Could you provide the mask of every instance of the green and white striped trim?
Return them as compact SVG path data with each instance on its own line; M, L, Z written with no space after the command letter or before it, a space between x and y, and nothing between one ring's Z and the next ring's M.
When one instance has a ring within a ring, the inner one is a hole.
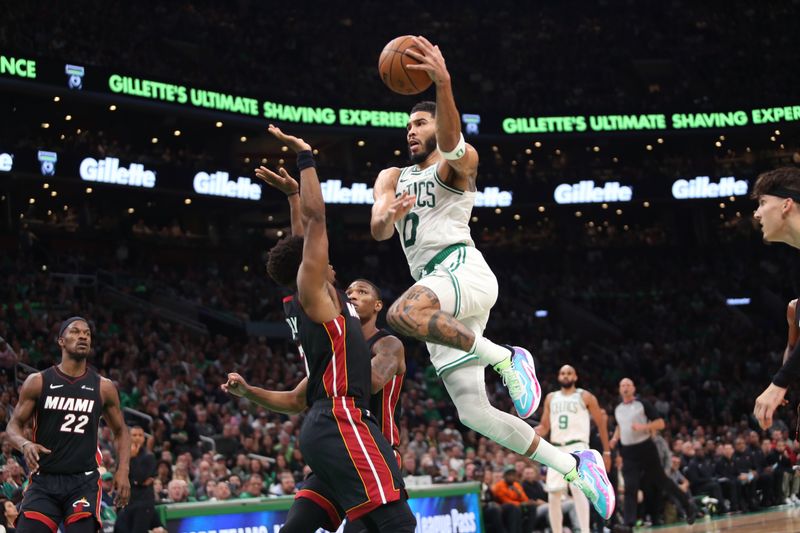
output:
M463 195L464 191L462 191L446 184L442 181L438 173L438 168L434 170L434 177L436 181L440 186L449 191L459 195Z
M456 258L454 263L453 263L445 269L449 276L455 292L455 309L453 315L457 319L460 312L461 302L461 296L460 283L454 273L466 260L466 247L462 247L458 249Z
M467 353L463 356L459 358L454 361L450 362L438 369L436 368L437 376L441 376L445 372L459 366L464 364L470 361L478 359L478 355L474 353L474 350Z

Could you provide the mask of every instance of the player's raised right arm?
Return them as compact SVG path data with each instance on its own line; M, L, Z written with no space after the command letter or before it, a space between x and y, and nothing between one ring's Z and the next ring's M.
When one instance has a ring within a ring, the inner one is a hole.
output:
M300 209L304 227L303 257L297 276L297 286L299 300L309 318L316 323L324 323L334 319L339 313L338 308L328 291L329 260L326 224L325 205L310 146L302 139L284 133L273 125L269 125L269 132L284 143L298 155L298 167L300 171Z
M396 197L395 193L397 181L401 170L395 166L382 170L377 179L373 188L374 202L372 209L370 227L372 236L375 240L382 241L391 238L394 232L394 224L408 213L413 206L417 196L410 195L406 192Z
M303 223L300 212L300 203L299 196L300 188L298 183L282 166L276 173L263 166L255 170L256 176L267 184L285 194L288 201L290 210L291 230L293 236L304 236Z
M43 379L39 372L28 376L19 391L19 399L7 427L7 434L12 444L23 453L27 464L32 473L38 470L39 453L51 453L48 449L27 439L23 433L25 427L33 415L37 401L42 392Z

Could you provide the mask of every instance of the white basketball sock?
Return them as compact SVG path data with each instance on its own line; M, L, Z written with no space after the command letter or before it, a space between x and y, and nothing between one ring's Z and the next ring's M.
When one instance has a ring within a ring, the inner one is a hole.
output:
M536 449L530 457L535 460L544 464L554 469L563 475L566 475L575 469L577 465L576 459L568 453L562 452L541 437Z
M514 353L507 347L499 345L482 336L477 336L471 351L478 355L479 359L484 366L489 365L494 366L506 360L509 360Z

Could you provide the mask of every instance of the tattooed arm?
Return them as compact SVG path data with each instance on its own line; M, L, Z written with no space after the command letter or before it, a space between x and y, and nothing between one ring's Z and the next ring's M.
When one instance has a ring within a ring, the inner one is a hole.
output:
M388 312L387 319L392 327L404 335L419 339L460 349L466 352L470 351L475 342L475 333L448 313L441 310L439 299L431 289L420 285L414 285L403 294L391 307Z

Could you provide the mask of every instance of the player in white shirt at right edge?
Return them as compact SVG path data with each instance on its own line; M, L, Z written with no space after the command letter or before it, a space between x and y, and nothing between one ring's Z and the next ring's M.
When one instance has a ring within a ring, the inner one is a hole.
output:
M593 394L575 386L578 379L575 369L569 365L563 365L559 371L558 378L560 390L549 393L545 398L541 424L534 429L540 436L544 437L550 434L550 442L556 447L566 452L574 452L589 449L590 427L590 416L598 427L603 450L603 458L606 471L611 469L611 454L608 434L607 419ZM546 489L549 494L548 498L550 526L553 533L561 533L563 520L561 499L567 488L567 484L561 475L549 468L546 480ZM579 524L573 524L573 529L579 525L581 533L588 533L590 525L589 502L581 492L570 488Z
M387 240L397 231L415 283L389 309L386 320L397 332L426 342L433 365L443 381L463 423L475 431L516 452L548 465L582 490L605 519L613 514L615 497L598 452L589 450L568 454L555 448L538 436L530 425L516 417L493 407L488 400L484 375L484 367L489 364L501 375L520 417L527 418L536 411L541 399L541 389L535 374L533 358L525 348L498 345L482 335L491 310L498 296L498 281L471 239L469 223L476 195L478 155L473 147L465 143L445 61L438 47L421 37L414 37L414 47L405 52L421 62L405 68L427 71L436 86L436 102L422 102L412 108L407 128L407 144L412 165L404 168L391 167L380 172L374 187L375 202L372 209L371 232L375 240Z

